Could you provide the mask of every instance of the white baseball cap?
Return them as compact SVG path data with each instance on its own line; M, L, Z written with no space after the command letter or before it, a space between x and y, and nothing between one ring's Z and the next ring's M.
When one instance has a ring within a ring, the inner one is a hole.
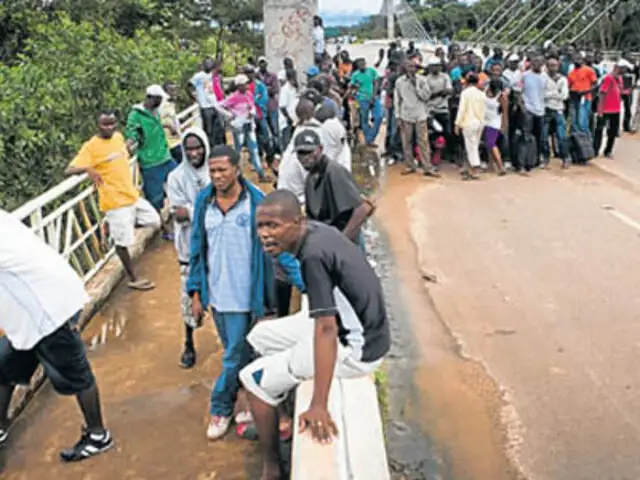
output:
M157 84L155 84L148 87L147 87L146 91L146 95L149 96L157 97L166 98L168 97L167 93L164 91L163 87Z
M615 64L620 68L633 68L633 65L625 59L619 59L617 63Z
M441 65L442 62L440 58L433 56L435 57L430 57L428 61L428 66L437 66Z
M520 57L516 54L513 54L509 56L508 61L512 62L515 61L520 61Z
M237 86L241 85L245 85L249 83L249 80L247 76L243 74L240 74L236 76L234 80L234 84Z

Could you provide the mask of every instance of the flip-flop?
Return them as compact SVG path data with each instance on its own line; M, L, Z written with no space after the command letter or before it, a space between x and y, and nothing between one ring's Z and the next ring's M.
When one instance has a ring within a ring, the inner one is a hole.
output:
M141 291L147 291L151 290L155 288L155 284L152 282L146 279L140 279L134 282L132 281L128 283L128 287L131 289Z

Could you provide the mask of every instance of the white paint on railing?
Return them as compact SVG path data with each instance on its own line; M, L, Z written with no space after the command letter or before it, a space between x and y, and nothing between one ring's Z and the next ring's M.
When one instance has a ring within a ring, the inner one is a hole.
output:
M47 191L16 209L12 214L29 225L36 234L70 262L72 266L86 282L96 274L115 252L114 246L104 249L98 234L104 218L98 209L96 190L93 185L85 186L88 179L87 174L67 178ZM200 111L198 105L194 104L177 115L182 130L200 121ZM136 156L131 159L132 174L135 186L141 188L140 179Z

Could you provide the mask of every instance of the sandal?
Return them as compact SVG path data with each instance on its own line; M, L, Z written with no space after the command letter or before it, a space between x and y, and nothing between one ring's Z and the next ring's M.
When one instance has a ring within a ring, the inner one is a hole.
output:
M141 291L147 291L151 290L155 288L155 284L152 282L146 279L140 279L136 281L130 281L127 286L131 289Z

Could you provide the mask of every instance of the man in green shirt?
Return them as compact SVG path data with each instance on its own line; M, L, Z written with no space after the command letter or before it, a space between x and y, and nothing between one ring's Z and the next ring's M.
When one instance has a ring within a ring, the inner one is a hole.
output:
M357 58L354 63L356 69L351 78L351 88L358 102L360 111L360 121L367 145L375 147L375 141L379 132L383 117L383 111L379 96L379 91L380 83L377 71L371 67L367 67L365 58ZM370 119L373 115L373 126L371 125Z
M165 205L165 186L169 173L178 166L171 155L158 109L167 95L161 85L153 85L147 88L145 101L141 104L134 106L128 117L125 134L130 151L137 144L136 152L143 183L143 192L146 198L159 213ZM163 238L171 241L171 236L163 226Z

